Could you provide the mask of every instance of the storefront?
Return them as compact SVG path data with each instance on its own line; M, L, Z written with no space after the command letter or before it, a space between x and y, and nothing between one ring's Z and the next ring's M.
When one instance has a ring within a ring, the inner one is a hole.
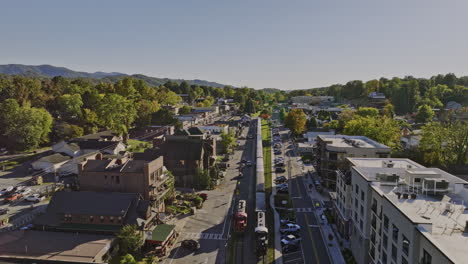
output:
M155 255L159 257L163 257L168 255L170 249L174 243L178 235L175 229L175 225L162 224L157 226L152 230L146 232L145 242L145 246L147 247L149 251L154 251Z

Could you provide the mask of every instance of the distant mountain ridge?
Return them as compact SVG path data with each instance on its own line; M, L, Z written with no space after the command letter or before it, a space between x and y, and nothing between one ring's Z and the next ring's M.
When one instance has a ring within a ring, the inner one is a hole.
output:
M116 81L127 76L129 76L146 81L149 85L162 85L168 81L172 81L178 83L182 82L185 79L176 79L152 77L140 74L129 75L124 73L114 72L109 73L100 71L92 73L75 71L64 67L60 67L49 65L37 65L7 64L5 65L0 65L0 74L15 75L19 75L33 77L45 77L52 78L57 76L61 76L67 78L88 78L101 79L109 81ZM193 80L185 80L187 82L191 85L207 86L214 87L223 87L227 85L204 80L195 79Z

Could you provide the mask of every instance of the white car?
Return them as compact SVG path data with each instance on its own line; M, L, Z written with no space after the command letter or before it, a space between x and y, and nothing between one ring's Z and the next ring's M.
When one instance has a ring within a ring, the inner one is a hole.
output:
M25 198L27 200L25 201L34 202L39 202L44 199L43 198L43 197L40 196L40 194L34 194L30 195Z
M32 192L33 191L29 188L24 188L26 189L22 189L18 191L18 193L24 196Z
M9 192L10 192L15 188L12 186L7 186L9 187L3 188L0 190L0 196L2 196Z
M282 239L281 240L281 244L284 245L295 245L299 243L301 239L302 238L297 238L297 237L291 234L289 235L288 235Z
M281 233L290 232L298 231L302 228L299 225L295 224L289 224L291 223L284 225L284 227L280 229L280 231Z

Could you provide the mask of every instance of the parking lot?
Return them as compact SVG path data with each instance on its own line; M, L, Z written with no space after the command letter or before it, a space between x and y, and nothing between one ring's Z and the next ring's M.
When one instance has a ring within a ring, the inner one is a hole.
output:
M40 185L30 185L23 184L26 178L22 178L0 177L0 190L13 187L14 189L4 194L0 198L0 230L17 229L22 227L30 223L35 215L42 210L44 210L49 201L45 199L44 195L54 190L57 186L53 183L44 183ZM38 198L28 201L26 198L33 195ZM17 186L21 186L19 190ZM21 192L21 195L16 195ZM13 198L13 196L18 196Z

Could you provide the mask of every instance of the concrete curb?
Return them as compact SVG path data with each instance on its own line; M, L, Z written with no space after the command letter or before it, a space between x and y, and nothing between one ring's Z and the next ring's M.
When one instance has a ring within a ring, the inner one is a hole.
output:
M281 247L281 235L279 231L280 225L280 217L278 212L276 211L274 203L274 195L276 195L276 184L274 180L276 177L274 162L274 156L273 147L270 148L271 162L272 160L271 165L272 189L272 193L270 197L270 205L273 210L274 216L275 248L275 254L274 252L275 259L275 263L278 264L283 264L282 252ZM272 131L270 130L271 135L273 135ZM270 142L271 144L274 142Z

